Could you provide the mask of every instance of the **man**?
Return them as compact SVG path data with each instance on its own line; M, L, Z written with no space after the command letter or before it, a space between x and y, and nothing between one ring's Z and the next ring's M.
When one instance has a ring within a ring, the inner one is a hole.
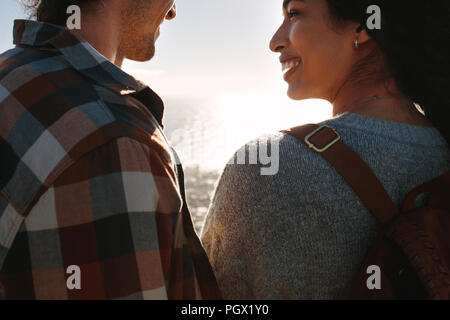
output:
M14 27L15 48L0 55L0 271L0 286L6 299L215 299L221 296L205 253L195 232L185 200L182 170L162 131L163 103L155 92L120 69L124 58L145 62L153 57L160 24L176 16L174 0L40 0L36 13L37 21L16 20ZM65 25L67 7L75 3L81 7L81 30L69 30Z

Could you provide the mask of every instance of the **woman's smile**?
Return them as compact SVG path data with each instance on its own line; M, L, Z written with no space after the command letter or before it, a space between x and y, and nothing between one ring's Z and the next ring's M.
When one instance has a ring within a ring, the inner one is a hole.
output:
M284 73L283 77L285 81L288 81L291 77L299 68L301 64L301 60L299 59L295 59L297 60L291 60L282 63L282 72L284 72Z
M283 76L285 81L289 81L288 80L293 73L297 70L299 66L302 62L302 60L300 57L296 57L284 54L283 53L280 57L281 69L284 74Z

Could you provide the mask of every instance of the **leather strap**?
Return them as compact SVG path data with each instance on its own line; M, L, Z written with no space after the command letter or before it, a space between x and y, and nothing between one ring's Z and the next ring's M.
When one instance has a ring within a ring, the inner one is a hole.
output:
M321 152L316 151L328 161L345 180L377 219L384 225L394 218L399 212L392 200L378 179L368 165L349 147L341 140L337 132L333 129L327 126L320 127L316 124L308 124L306 125L281 131L294 137L308 145L311 148L321 149L328 145L327 149ZM322 128L306 141L307 136L320 128Z

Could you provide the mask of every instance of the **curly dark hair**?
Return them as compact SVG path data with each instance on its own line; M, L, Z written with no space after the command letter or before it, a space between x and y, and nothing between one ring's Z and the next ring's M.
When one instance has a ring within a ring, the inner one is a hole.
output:
M83 7L101 2L103 0L21 0L25 7L31 10L31 15L39 21L65 26L68 16L66 12L67 8L71 5L77 5Z
M337 27L349 21L358 22L376 42L385 59L386 67L390 76L394 79L400 91L421 107L426 117L440 132L450 146L450 0L326 0L332 21ZM376 29L372 30L367 27L367 8L371 5L378 5L381 10L382 25L380 30Z

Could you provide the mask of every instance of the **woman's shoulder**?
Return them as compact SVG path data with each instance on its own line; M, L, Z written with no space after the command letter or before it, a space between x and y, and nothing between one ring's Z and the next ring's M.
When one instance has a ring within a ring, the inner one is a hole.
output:
M281 131L272 133L264 134L249 141L237 150L228 162L225 171L229 171L239 175L249 175L276 176L280 174L280 165L284 165L288 162L307 164L317 164L318 160L317 155L313 152L303 143Z
M404 123L351 113L345 113L322 122L318 125L328 125L333 127L337 130L341 132L348 141L350 137L345 137L349 133L353 136L357 136L359 141L361 137L371 137L376 139L367 139L370 140L376 140L380 142L392 141L393 142L407 144L418 147L439 148L443 150L448 149L446 141L437 128L430 126Z
M344 143L354 150L369 166L380 179L388 184L392 182L387 188L395 188L398 181L406 182L409 187L431 179L450 169L450 151L445 140L437 128L405 124L354 114L346 113L337 117L320 122L318 125L327 125L335 129ZM336 180L342 181L333 170L331 165L318 153L311 149L303 142L283 132L277 132L257 137L238 149L227 165L226 174L236 176L237 180L260 181L272 184L276 187L288 180L292 183L296 179L332 182Z
M261 199L273 201L273 197L279 197L288 190L292 190L292 185L296 185L296 189L302 186L307 189L307 181L325 183L330 182L337 177L328 174L333 167L317 153L307 147L304 143L281 131L262 135L249 141L238 149L228 162L223 171L219 183L219 189L228 189L232 193L242 194L262 201Z
M352 113L346 113L317 123L319 126L326 125L334 128L344 142L351 147L358 150L376 148L382 146L387 149L408 149L409 152L418 151L422 151L448 154L449 150L446 141L437 128L433 127L414 125L380 119ZM239 163L243 162L244 157L236 158L237 155L246 155L248 159L264 159L264 151L268 150L281 151L279 156L294 156L296 157L314 154L315 152L307 147L305 143L283 132L276 132L274 133L262 135L248 142L236 151L234 157ZM259 150L259 154L255 153Z

